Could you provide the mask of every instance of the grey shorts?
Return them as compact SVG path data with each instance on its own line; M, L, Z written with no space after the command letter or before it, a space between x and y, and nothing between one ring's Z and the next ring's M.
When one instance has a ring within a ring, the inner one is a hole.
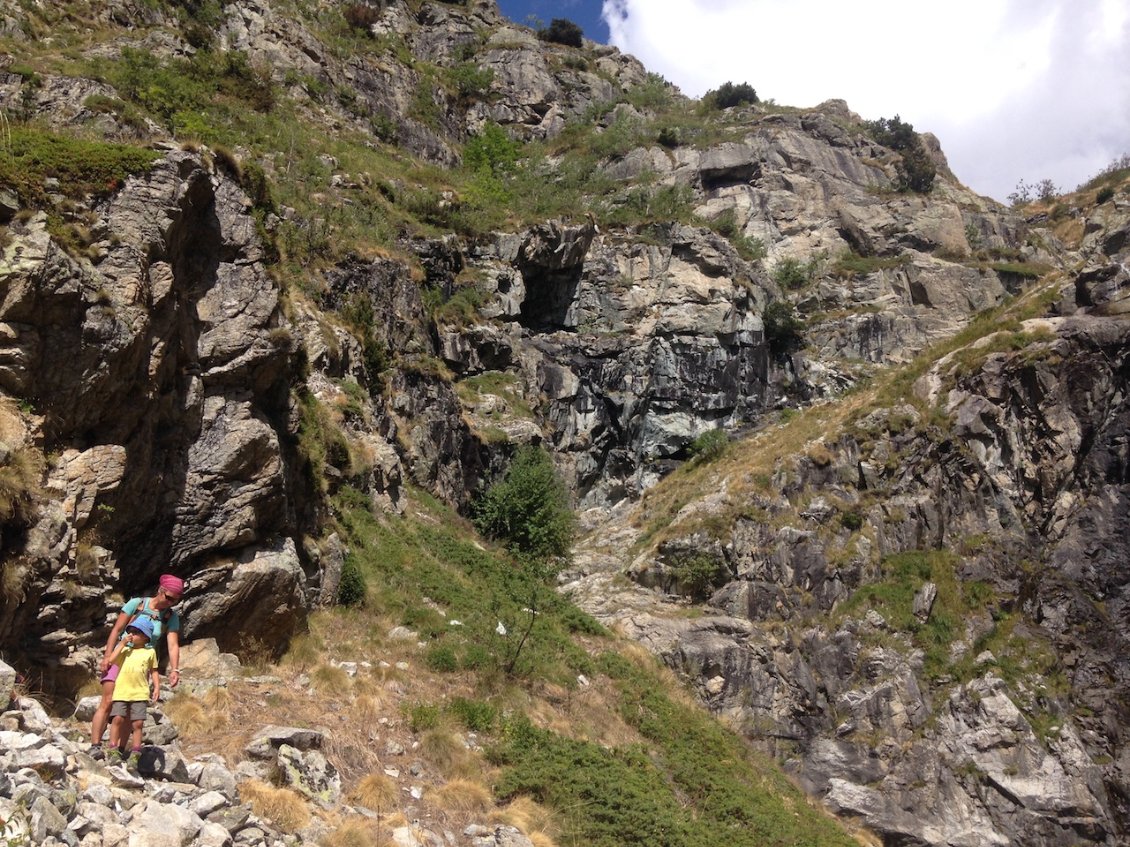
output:
M113 701L111 705L110 717L124 717L131 721L142 721L146 718L147 705L147 701Z

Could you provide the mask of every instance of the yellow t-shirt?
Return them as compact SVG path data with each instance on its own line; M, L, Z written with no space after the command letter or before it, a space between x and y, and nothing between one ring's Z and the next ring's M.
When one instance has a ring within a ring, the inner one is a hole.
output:
M152 670L157 667L157 659L155 650L149 647L132 648L127 645L117 659L121 667L116 679L112 699L116 701L136 702L150 700L150 679Z

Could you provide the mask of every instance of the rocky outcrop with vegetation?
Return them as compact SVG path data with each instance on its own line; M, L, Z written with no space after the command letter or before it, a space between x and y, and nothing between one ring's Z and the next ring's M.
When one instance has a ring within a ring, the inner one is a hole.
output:
M657 487L636 511L594 531L573 591L602 620L628 621L631 633L697 682L704 700L760 744L779 753L807 787L842 814L859 816L878 832L917 843L1118 843L1125 828L1124 713L1127 701L1126 630L1121 624L1126 582L1120 555L1125 479L1122 445L1128 329L1118 317L1125 239L1109 232L1081 247L1081 272L1051 279L974 325L941 356L924 361L909 394L894 394L889 383L859 393L832 410L818 409L690 471L679 494ZM637 581L667 593L623 592L608 575L627 568ZM1125 210L1087 209L1079 215L1125 227ZM707 616L688 621L679 598L706 600Z
M491 0L315 4L242 0L183 4L78 1L4 13L0 171L0 655L50 695L70 697L90 676L121 598L145 592L167 570L189 578L185 635L258 660L287 654L318 608L365 600L364 540L412 518L429 496L466 517L522 447L546 447L568 488L586 534L563 581L584 610L638 640L692 683L706 706L785 765L812 797L897 844L1119 843L1130 825L1124 729L1127 694L1124 545L1127 205L1119 172L1052 206L1009 210L966 189L950 171L937 141L894 119L865 122L840 100L802 111L758 102L751 86L729 86L697 103L611 47L563 44L504 20ZM444 605L445 580L423 574L426 599L389 605L413 627ZM461 647L438 665L492 660L511 673L519 656ZM477 639L514 632L495 596ZM439 650L455 621L420 637ZM473 570L474 556L438 546Z

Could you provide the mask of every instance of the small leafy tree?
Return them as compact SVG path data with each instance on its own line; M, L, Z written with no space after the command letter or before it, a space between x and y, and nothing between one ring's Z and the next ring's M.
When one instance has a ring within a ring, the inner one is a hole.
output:
M567 559L574 533L574 518L568 502L568 493L547 452L541 447L524 447L517 452L503 478L490 486L475 508L474 521L477 528L489 537L501 540L513 554L544 559Z
M550 26L538 30L537 36L542 41L580 48L583 44L583 30L579 25L567 19L557 18L551 20Z
M892 118L881 118L875 121L866 122L865 126L868 132L875 141L899 153L901 158L896 167L896 186L899 191L912 191L918 193L927 193L932 189L936 174L936 166L911 123L901 121L897 114Z
M513 170L518 160L521 150L521 144L510 137L499 124L489 123L484 126L481 132L469 139L464 150L464 165L474 172L488 172L494 176L500 176Z
M790 302L777 300L768 304L762 315L765 337L770 350L773 354L781 356L798 348L802 342L801 331L804 323L797 315L795 309Z
M338 603L345 606L363 606L366 597L365 580L355 560L351 557L347 557L343 565L338 591Z
M1048 203L1056 199L1059 195L1059 189L1051 179L1045 178L1034 184L1027 183L1023 178L1019 180L1015 189L1007 198L1012 206L1024 205L1037 200L1041 202Z
M719 110L741 105L758 103L759 99L755 90L751 85L745 82L737 84L727 81L718 88L707 92L703 99L704 104L711 108Z
M476 527L486 536L502 541L516 559L521 569L528 597L523 598L527 615L525 626L515 640L504 669L507 674L513 672L520 654L532 631L548 585L569 558L576 521L569 505L568 492L548 453L541 447L524 447L517 452L503 478L491 485L476 505L473 516ZM506 628L500 628L500 634L506 635Z
M348 25L353 29L371 34L371 27L380 19L381 11L378 4L377 8L367 3L351 3L344 8L343 15Z

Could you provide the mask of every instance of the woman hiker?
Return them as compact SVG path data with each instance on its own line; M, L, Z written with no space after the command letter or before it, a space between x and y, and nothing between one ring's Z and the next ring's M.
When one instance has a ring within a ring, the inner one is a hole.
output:
M180 618L173 608L181 599L184 591L184 580L170 574L160 576L158 590L153 597L145 598L135 597L124 604L109 635L99 667L99 674L101 685L101 700L94 714L92 722L90 755L97 759L103 757L102 740L107 724L114 688L114 680L119 666L111 663L110 659L127 626L140 615L152 621L153 633L148 646L156 648L162 636L166 638L169 658L168 673L170 685L174 688L179 682L179 642Z

